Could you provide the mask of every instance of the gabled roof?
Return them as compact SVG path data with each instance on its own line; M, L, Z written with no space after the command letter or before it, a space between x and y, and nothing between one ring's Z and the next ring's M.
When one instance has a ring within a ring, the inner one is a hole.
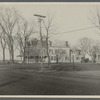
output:
M70 49L73 51L81 51L81 49L77 47L75 47L75 46Z

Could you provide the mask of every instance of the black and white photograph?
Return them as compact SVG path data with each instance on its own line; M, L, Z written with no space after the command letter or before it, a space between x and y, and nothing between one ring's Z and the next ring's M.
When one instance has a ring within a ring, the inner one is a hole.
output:
M59 2L16 2L18 3L10 2L0 2L0 96L4 96L7 95L11 96L18 95L29 96L27 95L36 96L73 96L71 95L78 96L87 96L85 95L91 96L100 95L100 3L92 3L86 2L82 3L78 2L77 3Z

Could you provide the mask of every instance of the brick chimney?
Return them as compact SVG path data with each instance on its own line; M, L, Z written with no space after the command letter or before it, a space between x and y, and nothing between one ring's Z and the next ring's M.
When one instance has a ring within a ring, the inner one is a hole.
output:
M68 47L69 47L68 41L65 42L67 48Z

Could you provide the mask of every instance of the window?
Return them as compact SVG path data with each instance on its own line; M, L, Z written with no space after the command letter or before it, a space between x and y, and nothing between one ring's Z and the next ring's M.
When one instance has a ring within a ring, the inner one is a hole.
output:
M53 50L51 49L49 49L49 53L52 54L53 54Z
M76 57L76 60L79 60L79 57Z
M62 50L62 54L66 54L66 50Z
M69 59L67 58L69 57L65 57L65 60Z
M82 53L80 51L76 51L76 55L80 55Z
M57 59L56 55L55 57L54 55L54 61L58 60Z
M58 50L56 49L55 48L55 53L58 54Z
M51 56L51 60L53 60L53 56Z

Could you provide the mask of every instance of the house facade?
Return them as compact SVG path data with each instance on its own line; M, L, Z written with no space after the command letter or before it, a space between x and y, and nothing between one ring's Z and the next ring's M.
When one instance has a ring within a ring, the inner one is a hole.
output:
M52 63L65 62L70 62L70 48L68 47L54 46L50 46L49 49L50 60Z
M39 40L35 39L34 39L30 41L28 41L26 49L25 60L26 63L37 63L41 62L46 63L48 62L47 52L46 43L47 42L43 41L43 46L41 46L41 42ZM70 52L70 48L67 41L66 43L65 41L65 45L61 46L53 46L50 40L48 47L48 49L50 60L51 63L66 62L70 62L71 57Z
M81 54L81 50L77 49L76 50L72 50L71 53L71 62L81 63L84 59L83 55Z

